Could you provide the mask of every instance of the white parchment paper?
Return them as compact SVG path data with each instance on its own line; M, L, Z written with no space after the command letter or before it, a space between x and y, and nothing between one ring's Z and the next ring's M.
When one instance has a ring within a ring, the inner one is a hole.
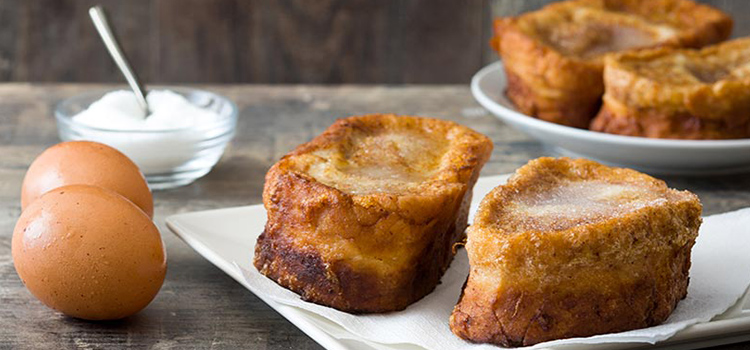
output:
M552 341L521 349L534 349L565 345L616 343L655 343L668 338L684 328L697 323L706 322L737 304L750 284L750 208L734 212L706 217L693 250L688 296L678 304L677 308L666 322L659 326L619 333ZM469 269L465 251L461 249L436 290L404 311L373 315L351 315L331 308L302 301L298 295L279 286L255 270L241 269L244 277L254 293L282 304L302 309L315 314L351 333L343 332L337 327L320 326L334 337L341 339L353 339L363 341L377 348L377 344L396 344L405 349L421 348L434 350L453 349L497 349L497 346L470 344L453 335L449 328L448 321Z

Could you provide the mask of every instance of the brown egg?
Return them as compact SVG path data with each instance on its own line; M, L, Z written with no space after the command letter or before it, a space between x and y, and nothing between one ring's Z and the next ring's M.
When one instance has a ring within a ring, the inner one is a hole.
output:
M80 184L94 185L110 189L120 194L134 203L144 211L149 217L153 217L153 199L144 177L136 165L126 156L112 147L100 143L85 141L73 141L60 143L49 148L36 158L29 168L23 181L21 197L22 209L26 208L31 203L48 191L65 185Z
M108 320L124 318L137 312L147 306L159 291L166 273L166 255L159 231L147 215L131 202L115 192L99 187L84 185L68 185L48 192L32 203L22 214L15 227L12 240L12 256L17 273L31 293L48 306L70 316L90 320Z

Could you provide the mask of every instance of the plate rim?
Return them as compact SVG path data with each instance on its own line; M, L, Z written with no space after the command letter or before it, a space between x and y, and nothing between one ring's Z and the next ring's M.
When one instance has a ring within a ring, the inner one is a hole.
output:
M505 76L502 59L485 66L472 76L470 87L472 94L479 104L503 120L507 119L513 122L535 129L541 129L546 132L558 134L570 138L584 138L590 141L606 143L612 145L625 145L639 147L656 147L666 149L741 149L750 148L750 138L742 139L718 140L692 140L658 139L642 137L610 134L598 132L561 125L534 118L502 105L494 100L482 89L481 85L491 74L501 74Z

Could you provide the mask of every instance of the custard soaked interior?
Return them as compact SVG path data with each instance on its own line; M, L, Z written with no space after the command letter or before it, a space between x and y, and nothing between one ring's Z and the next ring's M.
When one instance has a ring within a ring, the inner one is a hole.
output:
M351 194L390 193L403 193L417 190L419 184L432 177L438 171L442 157L447 149L445 138L440 135L433 135L421 130L407 132L380 132L370 133L360 132L356 134L344 145L316 151L311 155L317 158L306 171L319 182Z
M597 181L588 180L584 181L569 181L555 186L551 188L522 194L511 202L505 204L504 208L500 211L494 221L501 229L507 232L514 232L534 230L542 231L557 230L564 230L578 225L594 223L630 213L644 207L658 205L666 203L667 199L662 193L656 192L652 189L628 184L614 184Z

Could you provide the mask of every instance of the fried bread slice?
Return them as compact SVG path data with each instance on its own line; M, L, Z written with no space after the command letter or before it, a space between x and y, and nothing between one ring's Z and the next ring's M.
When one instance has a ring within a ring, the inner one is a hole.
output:
M551 122L586 129L599 108L604 88L602 75L603 67L603 57L610 53L631 50L666 46L683 47L700 47L722 41L728 37L732 28L732 19L717 9L688 0L571 0L551 4L539 10L515 17L501 18L495 21L495 35L491 43L503 60L508 82L507 94L521 112Z
M664 182L630 169L612 168L587 160L539 158L518 169L505 185L497 187L482 200L478 213L468 230L466 247L470 264L470 274L450 320L451 329L458 336L469 341L512 346L525 346L556 339L588 336L646 327L664 322L679 301L686 296L691 252L701 221L701 206L697 196L689 192L669 189Z
M254 264L259 271L279 284L299 294L306 300L352 313L383 312L403 309L434 289L453 258L452 246L463 238L473 186L492 149L492 142L482 134L452 122L426 118L376 114L343 119L336 122L322 134L283 157L267 174L263 197L269 220L256 245Z
M701 50L673 49L666 48L615 55L607 58L604 76L605 90L602 109L592 123L591 130L624 135L658 138L689 139L726 139L750 137L750 38L742 38L707 47Z

